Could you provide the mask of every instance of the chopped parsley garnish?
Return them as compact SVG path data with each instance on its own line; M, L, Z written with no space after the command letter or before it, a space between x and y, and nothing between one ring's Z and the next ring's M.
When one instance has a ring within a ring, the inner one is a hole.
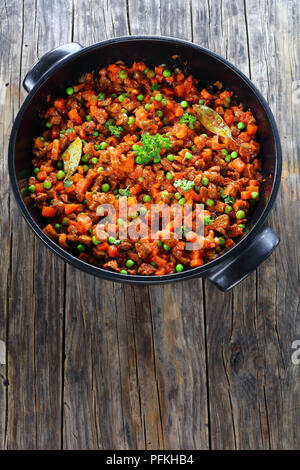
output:
M105 123L105 127L114 135L118 138L119 138L121 134L124 130L122 126L117 126L115 125L113 120L111 119L110 119Z
M235 197L228 195L229 196L224 195L224 188L221 188L220 193L221 197L223 198L225 203L229 205L233 204L235 201Z
M132 149L135 151L137 156L136 159L136 163L141 164L145 164L143 165L149 164L152 159L156 159L160 157L160 151L163 149L170 149L172 146L168 136L159 134L153 135L147 133L142 135L141 140L142 146L135 144Z
M173 183L173 186L176 188L180 187L184 192L191 190L194 186L194 183L195 182L184 179L183 180L179 179Z
M72 185L73 183L73 181L69 178L65 180L64 183L64 187L66 188Z
M121 196L125 196L127 197L131 196L131 192L129 191L129 187L131 186L128 186L124 189L119 189L119 193Z
M160 85L156 83L154 83L151 85L151 89L152 91L155 90L159 90L160 89Z
M182 117L181 117L179 122L188 124L191 129L195 128L194 127L194 125L197 119L196 117L186 112L185 111Z

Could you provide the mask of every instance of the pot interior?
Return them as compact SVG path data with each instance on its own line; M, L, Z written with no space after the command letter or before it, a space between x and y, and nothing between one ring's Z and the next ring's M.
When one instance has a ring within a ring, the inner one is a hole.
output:
M155 65L164 64L171 68L178 66L185 72L190 73L200 80L199 86L213 83L218 80L236 94L239 101L243 103L244 107L252 110L259 126L259 141L261 145L261 156L265 181L262 186L262 196L255 208L251 218L250 228L257 222L268 202L273 184L276 168L276 147L274 135L268 114L259 98L244 79L233 69L213 55L192 45L161 38L139 39L128 38L121 41L101 44L84 49L53 72L32 96L23 109L18 129L16 129L15 151L14 156L17 182L19 189L25 186L28 173L32 174L32 149L33 137L37 137L42 129L39 117L39 113L43 108L46 98L50 94L54 96L64 95L66 86L74 83L86 72L94 70L121 59L130 65L134 61L143 61L150 67ZM42 217L27 197L24 201L30 214L39 226L43 227ZM171 57L175 55L180 56L174 61Z

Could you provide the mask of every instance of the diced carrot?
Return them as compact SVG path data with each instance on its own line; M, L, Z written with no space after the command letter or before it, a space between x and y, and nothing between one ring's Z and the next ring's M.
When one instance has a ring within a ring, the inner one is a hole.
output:
M164 275L166 272L165 268L161 268L157 270L156 269L155 275Z
M82 124L82 120L78 113L77 109L73 108L69 111L68 115L71 121L72 121L79 125Z
M64 185L62 181L60 181L56 184L55 189L57 192L60 192L64 190Z
M106 242L104 242L102 243L97 246L97 250L102 251L107 251L109 247L108 243Z
M177 117L181 117L183 115L184 111L182 107L177 107L175 110L175 116Z
M47 175L46 171L40 171L37 175L37 179L40 181L44 181L46 179Z
M214 97L205 89L204 88L201 92L201 94L205 100L210 100Z
M118 247L115 245L110 245L108 248L108 254L109 256L114 258L114 257L118 256L119 252Z
M257 133L258 127L257 125L252 124L248 124L247 127L247 133L253 136L254 135Z
M199 258L195 258L190 261L190 266L193 267L198 267L203 265L204 263L203 259Z
M55 207L49 206L44 206L42 209L42 216L45 217L55 217L56 213L56 211Z
M259 186L259 182L256 180L249 180L249 186Z
M60 151L60 143L59 139L54 139L52 143L51 155L51 159L55 161L57 161L59 157Z
M248 186L247 189L247 191L251 192L250 193L254 192L258 192L259 188L258 186Z
M248 191L241 191L241 199L246 200L246 199L250 199L251 197L251 191L247 190Z
M44 189L43 183L39 183L35 185L36 189L37 194L38 193L42 193L45 192L45 187Z
M176 94L179 98L181 98L185 96L185 92L186 90L184 85L182 84L180 85L178 85L174 87L174 90Z
M234 169L238 171L240 173L246 168L246 164L239 158L237 158L228 164L228 168L230 169Z
M72 204L65 204L65 214L68 215L72 213L77 210L77 209L81 207L81 204L74 204L70 203Z
M54 101L54 106L57 110L61 111L65 109L65 99L63 98L59 98Z
M72 193L75 189L75 187L73 184L64 189L65 193L68 194Z

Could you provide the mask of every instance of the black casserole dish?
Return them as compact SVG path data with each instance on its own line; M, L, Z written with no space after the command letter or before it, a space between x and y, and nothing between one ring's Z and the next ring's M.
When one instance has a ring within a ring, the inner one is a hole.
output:
M126 37L109 40L84 48L76 43L62 46L46 54L40 60L27 75L24 81L24 87L29 93L18 114L11 133L9 148L9 172L14 194L24 216L29 225L45 244L66 261L87 272L111 280L140 284L163 283L201 276L209 279L225 292L237 284L270 255L279 242L279 238L270 228L265 226L265 221L275 200L280 182L282 158L279 137L275 122L269 107L260 93L248 79L230 63L213 53L196 45L181 40L163 37ZM246 108L250 108L256 118L259 130L264 180L261 197L252 215L248 234L229 251L218 258L202 266L179 273L160 276L121 275L83 262L61 248L44 234L42 217L35 207L24 201L20 191L20 186L27 170L32 169L32 138L40 132L40 123L38 111L49 93L59 95L68 85L87 72L121 59L126 62L142 61L150 65L169 64L173 55L179 55L186 70L206 84L219 80L234 93Z

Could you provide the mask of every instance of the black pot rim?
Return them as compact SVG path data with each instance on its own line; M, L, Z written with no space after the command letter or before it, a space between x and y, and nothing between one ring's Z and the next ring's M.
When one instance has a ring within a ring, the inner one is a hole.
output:
M90 274L109 280L120 282L138 284L163 284L201 276L216 268L220 264L236 256L258 232L262 227L275 201L280 184L282 165L282 155L279 134L274 117L267 102L261 93L245 74L241 72L237 67L222 57L206 48L185 40L164 36L139 36L123 36L105 40L83 48L51 67L44 75L30 92L24 101L15 119L9 140L8 159L8 165L10 180L14 195L24 217L32 230L45 244L49 248L61 258L72 265ZM166 42L186 46L205 54L217 60L230 69L250 88L265 111L273 134L276 152L275 158L276 162L273 185L267 204L262 213L247 235L243 238L232 248L221 256L212 261L201 266L178 273L158 276L124 275L85 263L66 251L45 235L42 230L32 217L25 204L18 187L14 162L15 143L17 134L24 112L30 104L31 99L48 79L52 75L60 68L80 56L100 47L121 42L138 41L146 41Z

